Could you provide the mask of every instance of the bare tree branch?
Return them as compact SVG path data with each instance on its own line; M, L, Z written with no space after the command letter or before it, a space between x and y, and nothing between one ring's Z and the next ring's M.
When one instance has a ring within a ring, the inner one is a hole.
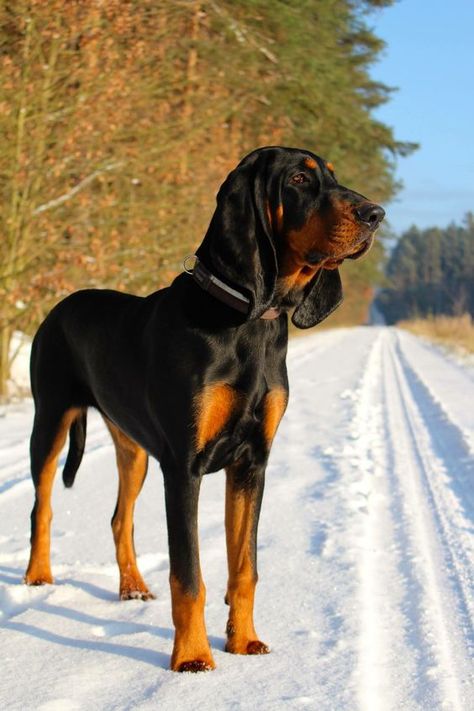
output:
M31 214L36 215L58 206L69 200L95 180L99 176L122 166L124 162L117 162L108 165L101 169L95 171L81 181L68 192L35 208Z

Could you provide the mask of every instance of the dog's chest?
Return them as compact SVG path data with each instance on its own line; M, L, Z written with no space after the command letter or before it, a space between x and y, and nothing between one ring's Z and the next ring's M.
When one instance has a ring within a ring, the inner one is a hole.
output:
M238 459L244 454L252 460L265 460L287 403L287 392L282 386L263 391L246 392L223 382L217 382L203 388L196 401L195 442L197 460L202 463L205 471L215 471Z

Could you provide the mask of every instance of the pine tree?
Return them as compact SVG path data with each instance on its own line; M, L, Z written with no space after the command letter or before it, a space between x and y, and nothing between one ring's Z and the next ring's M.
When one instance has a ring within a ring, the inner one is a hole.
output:
M461 226L452 223L446 229L432 228L421 230L414 227L404 233L397 244L387 264L388 286L379 296L379 305L390 323L413 317L444 314L458 316L464 313L474 314L474 225L472 216L469 212Z

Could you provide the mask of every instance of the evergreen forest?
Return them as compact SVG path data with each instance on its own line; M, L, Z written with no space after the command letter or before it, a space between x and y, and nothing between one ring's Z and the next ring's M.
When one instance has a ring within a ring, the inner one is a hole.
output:
M462 225L451 224L446 229L432 228L421 230L414 226L402 235L392 252L387 264L387 286L378 294L377 303L388 323L394 323L401 320L420 317L446 315L451 316L460 316L466 313L474 317L474 215L468 212Z

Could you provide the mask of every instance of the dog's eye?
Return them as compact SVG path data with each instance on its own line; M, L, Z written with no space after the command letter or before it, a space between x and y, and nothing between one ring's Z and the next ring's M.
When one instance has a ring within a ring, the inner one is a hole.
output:
M308 177L305 173L301 172L291 177L290 182L292 184L302 184L306 182L310 182Z

